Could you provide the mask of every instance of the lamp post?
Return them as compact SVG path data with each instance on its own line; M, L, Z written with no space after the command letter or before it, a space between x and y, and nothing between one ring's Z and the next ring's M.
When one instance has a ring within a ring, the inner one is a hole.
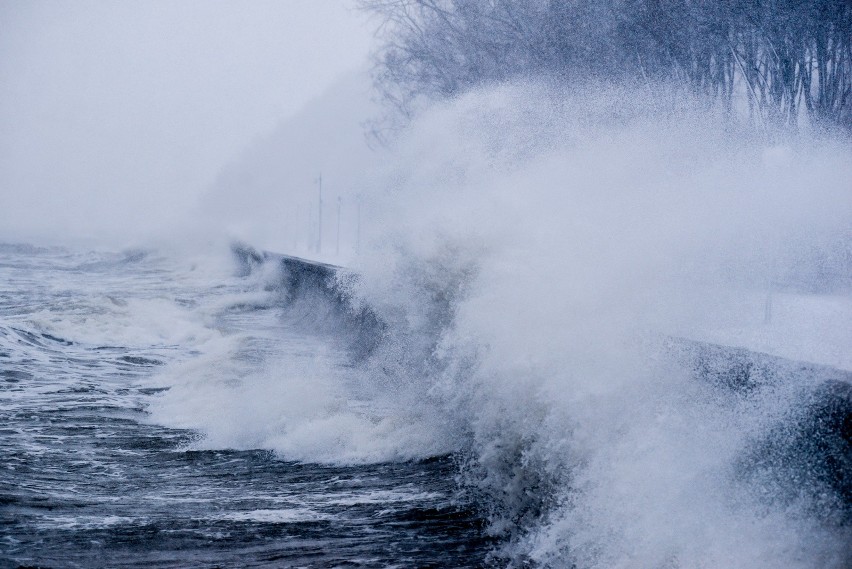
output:
M341 204L342 200L341 196L337 196L337 223L336 246L336 255L340 256L339 255L340 251L340 233L341 211Z
M317 253L321 253L322 245L322 174L320 173L317 179L318 189L318 223L317 246Z
M356 241L356 253L360 253L361 227L361 211L362 197L360 193L357 196L357 218Z

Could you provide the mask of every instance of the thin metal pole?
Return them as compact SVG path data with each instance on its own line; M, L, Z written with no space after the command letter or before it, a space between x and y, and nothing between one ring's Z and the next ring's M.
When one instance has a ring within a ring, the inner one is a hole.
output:
M338 196L337 201L337 224L336 247L336 255L339 255L340 251L340 233L341 211L341 202L342 200L341 196Z
M361 196L362 195L358 194L357 199L357 217L356 248L356 252L360 252L361 226Z
M317 180L318 184L318 224L317 247L317 253L321 253L322 249L322 203L323 205L322 196L322 175L321 172Z

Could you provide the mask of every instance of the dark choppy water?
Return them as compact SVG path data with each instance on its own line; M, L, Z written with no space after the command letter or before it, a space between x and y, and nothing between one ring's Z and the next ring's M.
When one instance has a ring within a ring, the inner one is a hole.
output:
M230 268L208 271L142 253L83 253L0 244L0 469L0 566L81 567L386 567L463 567L483 565L491 544L484 534L482 521L456 485L453 458L343 465L286 462L267 450L233 450L197 444L202 436L197 431L164 427L153 422L146 409L167 388L149 380L166 369L199 356L198 346L212 335L241 336L240 358L259 365L271 355L296 351L308 360L323 338L301 337L274 302L245 302L257 284L229 276ZM333 343L320 348L343 368L348 354Z
M848 371L726 346L652 334L608 334L589 345L562 331L571 318L529 317L522 302L495 303L495 299L516 296L515 273L507 277L513 286L482 296L492 282L451 255L428 260L404 255L390 271L349 272L235 245L235 259L223 254L97 253L0 244L0 567L477 567L493 565L590 569L795 568L847 568L852 558L851 378Z

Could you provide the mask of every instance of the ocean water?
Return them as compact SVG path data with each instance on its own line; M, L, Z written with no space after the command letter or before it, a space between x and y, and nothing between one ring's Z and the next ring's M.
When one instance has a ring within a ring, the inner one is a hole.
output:
M647 543L633 542L629 555L654 560L652 567L678 567L678 556L723 560L723 567L743 567L743 558L784 560L801 567L845 567L849 561L850 489L849 425L851 373L709 344L668 340L643 348L667 360L652 368L664 390L628 387L628 398L600 391L593 415L568 418L529 381L501 394L478 382L470 353L451 363L434 342L451 316L452 294L470 274L447 260L441 268L409 268L409 278L432 292L417 334L351 296L361 277L331 266L260 253L242 245L214 260L160 255L155 251L93 252L3 244L2 275L2 528L0 559L8 567L410 567L563 566L585 556L585 566L599 566L606 553L563 543L585 519L585 540L613 539L597 525L628 512L638 513ZM580 420L619 424L615 441L584 431ZM612 414L614 406L634 421L645 421L641 442ZM742 542L727 525L762 542ZM620 527L636 531L637 520L624 518ZM578 457L577 444L599 444ZM575 509L588 500L599 510ZM717 539L736 549L719 552ZM784 543L764 531L784 532Z
M223 381L236 382L274 360L311 366L319 357L344 371L353 356L327 335L286 317L284 302L251 279L236 278L226 250L222 270L205 271L146 252L102 253L0 245L0 463L0 564L4 567L343 567L480 566L492 544L480 513L456 485L457 461L444 453L407 461L314 462L289 460L268 447L210 442L199 430L169 427L152 419L150 410L170 387L152 379L168 369L202 359L211 346L236 341L230 368L218 368ZM215 420L215 405L206 420Z
M848 140L806 132L773 140L675 92L668 101L610 87L554 93L550 86L518 84L482 89L428 109L380 159L381 169L366 176L359 242L342 244L338 267L264 252L247 245L200 251L172 236L161 249L112 253L6 245L0 251L0 361L3 377L2 559L11 567L23 566L481 566L594 569L843 569L852 566L852 255L852 165ZM258 219L251 235L269 235L294 245L304 225ZM299 187L280 192L277 184L262 207L298 205ZM251 241L258 246L308 257L318 253Z

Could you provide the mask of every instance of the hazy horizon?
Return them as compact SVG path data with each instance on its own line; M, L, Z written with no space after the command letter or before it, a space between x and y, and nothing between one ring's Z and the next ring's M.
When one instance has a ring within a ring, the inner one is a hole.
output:
M322 94L343 75L366 66L371 37L365 18L347 2L298 0L290 2L198 2L102 3L0 2L5 28L0 41L0 188L4 206L0 215L0 239L57 244L76 241L120 246L176 221L212 185L221 170L255 140L266 135Z

